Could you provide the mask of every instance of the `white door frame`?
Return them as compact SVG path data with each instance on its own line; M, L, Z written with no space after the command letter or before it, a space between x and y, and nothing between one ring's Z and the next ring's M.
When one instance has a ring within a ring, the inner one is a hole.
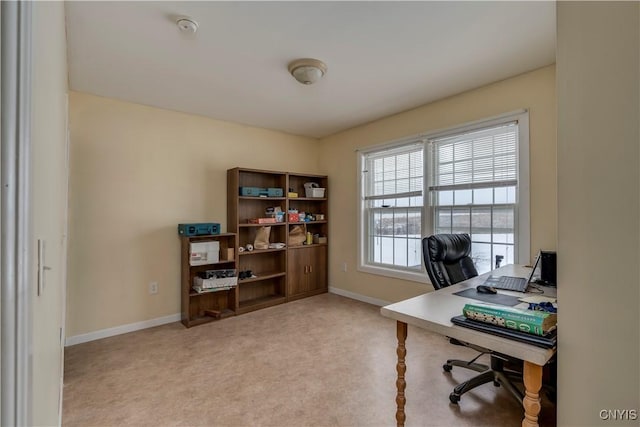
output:
M66 314L67 284L68 272L67 267L68 243L68 219L69 197L70 173L70 146L69 109L69 96L67 92L65 96L65 109L66 113L65 122L66 139L65 144L65 175L64 212L63 216L64 220L64 226L62 242L62 249L61 253L64 264L62 268L62 304L60 324L60 349L61 355L59 405L58 422L58 426L62 425L63 394L64 384L64 351L66 332Z
M0 216L2 239L0 253L0 301L1 317L0 334L1 350L0 375L1 380L0 397L0 425L31 425L32 333L31 316L30 267L31 263L29 258L32 229L31 214L30 162L31 62L32 6L30 2L1 2L1 125L1 152L0 159L1 183Z

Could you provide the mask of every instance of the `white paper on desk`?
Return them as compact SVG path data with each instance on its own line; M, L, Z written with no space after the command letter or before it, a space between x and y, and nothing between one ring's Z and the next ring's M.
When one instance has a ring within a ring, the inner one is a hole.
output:
M538 304L544 302L556 303L556 298L549 297L537 295L535 295L533 296L522 297L517 300L528 303L533 303Z

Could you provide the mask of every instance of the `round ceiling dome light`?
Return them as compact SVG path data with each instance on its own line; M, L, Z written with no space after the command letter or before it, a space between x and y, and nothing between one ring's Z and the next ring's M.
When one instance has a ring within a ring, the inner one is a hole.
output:
M181 32L189 34L193 34L197 32L198 28L198 23L191 18L187 17L181 17L177 19L176 23Z
M314 83L324 76L327 70L327 66L323 62L316 59L308 58L301 58L293 61L289 63L288 68L289 71L296 80L302 84L309 85Z

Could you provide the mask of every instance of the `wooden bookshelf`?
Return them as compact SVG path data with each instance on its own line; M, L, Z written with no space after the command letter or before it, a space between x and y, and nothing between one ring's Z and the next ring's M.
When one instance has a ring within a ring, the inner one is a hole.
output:
M289 232L294 225L303 226L308 232L328 237L328 222L326 216L328 214L327 177L322 175L304 174L242 168L235 168L227 171L227 222L229 231L238 234L238 247L253 244L257 231L264 226L270 227L270 243L284 243L286 247L279 249L268 249L238 252L238 272L251 270L255 278L242 279L238 280L238 314L263 308L327 291L327 243L295 246L289 246ZM241 196L240 187L282 188L284 197L271 197ZM255 218L263 218L268 207L278 207L285 213L283 222L267 224L253 224L248 221ZM302 212L315 214L319 213L325 216L323 220L289 222L286 214L289 209L297 209ZM306 198L304 184L307 182L316 182L320 187L325 188L325 198ZM301 197L288 197L290 188Z

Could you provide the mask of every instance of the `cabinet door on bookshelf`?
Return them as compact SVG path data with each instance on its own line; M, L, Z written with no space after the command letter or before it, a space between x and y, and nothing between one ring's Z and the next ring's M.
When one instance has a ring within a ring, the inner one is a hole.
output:
M305 250L309 252L309 264L308 283L307 285L308 291L312 293L317 292L325 292L327 289L327 246L313 246Z
M311 245L313 246L293 248L289 250L288 271L288 298L294 299L312 295L326 291L327 287L327 247L322 245Z
M287 292L289 297L307 292L307 280L306 275L308 266L306 260L307 260L306 251L302 249L291 249L289 252L287 277L288 283L288 288Z

